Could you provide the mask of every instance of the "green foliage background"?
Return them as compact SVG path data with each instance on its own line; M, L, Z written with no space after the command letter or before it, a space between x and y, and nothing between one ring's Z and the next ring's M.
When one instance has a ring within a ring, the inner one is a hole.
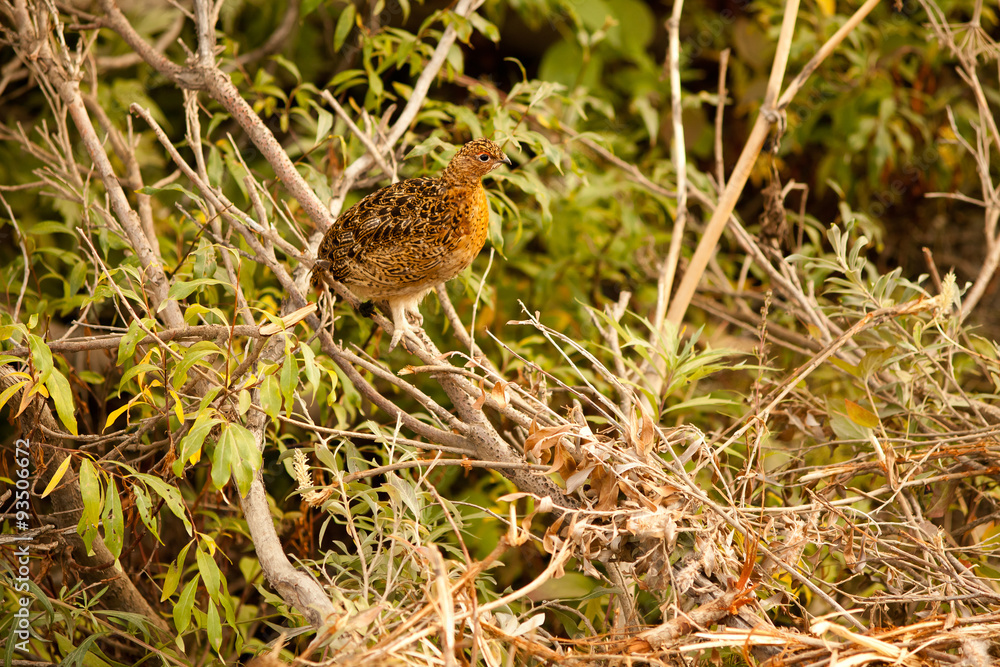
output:
M739 329L700 307L689 311L686 328L649 345L660 263L671 241L677 199L647 187L621 165L629 165L668 192L675 187L669 89L664 62L669 5L631 0L490 0L468 21L438 3L305 1L290 36L270 56L242 61L274 33L289 9L284 2L225 2L219 18L220 61L324 203L342 172L367 150L319 96L328 89L355 118L392 116L404 104L446 26L455 25L460 36L396 156L402 178L436 173L459 144L480 135L502 139L517 168L494 173L488 184L494 213L489 248L448 289L464 323L474 320L477 340L507 380L535 388L548 374L553 404L568 412L574 397L557 383L578 387L586 380L608 395L614 390L597 372L575 368L536 328L507 324L532 311L612 368L617 355L628 368L659 354L667 360L665 391L651 400L658 423L719 434L807 358L800 346L761 348L747 314L759 313L770 279L729 240L720 246L703 298L743 319ZM57 123L43 90L24 79L2 91L0 273L5 295L0 330L5 349L30 346L26 385L50 398L65 430L95 436L120 429L135 435L141 451L114 457L112 444L82 444L72 454L87 508L80 526L86 539L102 538L177 631L174 643L150 640L162 662L231 664L275 639L276 629L305 623L265 584L235 498L261 464L281 537L306 570L320 571L348 608L361 613L365 593L392 607L423 596L424 575L402 558L390 536L416 544L435 543L450 560L465 558L442 508L461 521L471 558L485 559L507 529L500 496L516 489L496 473L452 467L430 473L436 500L407 471L354 481L319 510L305 507L295 489L290 450L306 446L319 470L352 472L421 455L417 449L390 444L396 426L362 397L306 331L293 333L281 364L264 365L256 376L271 424L262 458L246 428L210 401L179 400L195 371L233 370L250 345L233 353L213 341L175 347L183 361L148 346L140 326L121 306L129 301L153 329L137 261L123 238L93 214L104 188L88 172L84 189L36 187L40 171L53 171L46 142ZM965 133L979 121L976 100L954 69L954 57L929 34L920 5L905 1L900 11L884 2L816 72L786 111L788 128L759 160L736 214L755 232L772 171L809 191L799 216L799 193L788 197L796 265L835 321L852 322L867 311L923 295L923 245L931 245L938 267L955 267L960 285L976 277L983 253L979 209L923 196L938 191L976 195L981 176L956 144L947 112ZM923 356L948 348L955 384L987 403L996 394L996 294L991 291L976 313L977 338L964 338L959 351L925 318L865 334L858 366L833 363L813 374L769 434L766 468L787 483L756 497L756 504L806 503L812 492L793 478L816 465L854 461L865 445L867 414L902 438L949 400L912 389L938 371ZM82 89L122 133L133 128L134 151L152 202L162 260L188 324L234 324L236 299L222 267L223 252L237 263L241 287L258 322L281 311L282 289L238 235L213 240L194 192L128 105L146 106L186 159L190 159L182 96L175 85L143 63L103 69L108 59L132 51L114 32L86 27L89 9L78 15L69 42L95 38ZM721 149L727 174L761 105L784 4L764 1L688 3L680 26L688 177L697 188L716 195L715 128L720 52L730 49ZM93 643L142 621L96 610L100 591L84 589L54 556L46 557L36 596L49 600L33 650L46 661L115 665L135 663L136 647ZM253 207L242 178L253 173L295 222L277 229L289 242L317 231L275 178L271 168L220 105L203 95L198 98L208 177L243 211ZM557 636L610 632L608 592L597 579L575 573L548 586L538 599L561 600L545 630ZM788 72L796 73L856 8L855 3L805 2L796 29ZM478 581L483 599L494 599L536 577L548 556L531 541L504 554L504 565ZM402 349L387 357L378 327L338 304L335 334L398 369L413 361ZM46 347L78 319L125 335L115 350L55 356ZM170 3L120 3L138 31L154 42L178 17ZM610 350L594 322L625 293L632 293L619 328L624 351ZM443 350L453 349L453 334L434 298L423 305L426 330ZM767 315L770 326L816 340L808 324L779 300ZM332 438L326 450L294 414L306 412L325 428L370 432L374 439ZM807 591L787 580L789 606L775 615L788 623L799 607L821 611ZM750 447L742 442L719 453L718 465L732 477L746 464ZM683 252L688 257L711 211L694 200ZM897 379L874 398L867 383L875 367L900 363ZM412 413L423 409L400 390L369 375L380 391ZM639 594L643 624L662 621L661 598ZM386 180L373 175L348 194L343 210ZM972 14L971 2L937 3L956 23ZM996 37L996 8L983 9L983 26ZM869 593L887 586L873 578L848 586ZM246 390L231 400L238 415L250 409ZM174 41L164 55L181 64L187 55ZM976 564L996 575L996 557L989 551ZM859 474L850 484L866 489L884 483ZM444 393L431 384L420 388L445 405ZM0 396L14 422L13 391ZM90 165L82 146L72 146L79 165ZM21 369L22 357L0 356L1 363ZM825 546L804 555L827 564ZM703 469L698 477L711 489L716 473ZM189 21L179 40L196 41ZM982 488L993 503L995 477ZM1000 104L994 80L988 100ZM2 426L5 442L19 430Z

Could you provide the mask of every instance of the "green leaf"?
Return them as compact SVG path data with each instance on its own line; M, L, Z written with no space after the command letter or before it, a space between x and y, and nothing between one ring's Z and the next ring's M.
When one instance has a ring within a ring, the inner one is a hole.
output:
M273 375L268 375L261 384L260 393L260 397L261 407L272 420L276 419L282 407L282 400L278 378Z
M134 355L135 349L138 343L146 336L146 332L141 327L139 321L132 320L126 333L119 342L118 355L118 364L122 365Z
M223 579L223 593L220 598L219 602L225 610L225 621L230 627L235 627L237 623L233 596L229 595L228 592L227 580Z
M389 483L389 488L398 492L400 498L417 520L421 517L421 503L414 490L413 486L405 481L397 474L391 472L387 474L387 480Z
M184 317L185 323L192 325L196 324L199 318L205 315L211 315L217 318L218 323L229 324L226 314L220 308L211 307L196 303L193 303L186 306L184 313Z
M52 354L50 349L42 338L34 334L29 333L27 341L31 354L32 363L34 367L39 373L38 379L39 383L44 383L53 369L53 363Z
M304 18L312 14L319 6L323 4L324 0L303 0L301 10L301 17Z
M239 459L236 445L232 431L232 425L227 424L223 429L216 443L213 454L211 475L213 486L216 490L223 488L229 479L233 468L237 463Z
M233 424L230 429L236 448L237 456L236 461L237 465L232 469L233 476L242 497L245 497L249 490L253 477L262 466L262 454L252 433L242 425Z
M246 414L251 405L251 396L249 391L243 388L238 394L238 407L237 405L238 414L242 416Z
M383 83L379 75L369 68L367 61L366 63L366 70L368 77L368 84L370 93L377 97L381 97L384 91Z
M173 191L182 193L194 201L198 201L201 199L191 191L176 183L171 183L161 187L146 186L134 191L140 194L153 195L166 191Z
M319 369L315 361L315 354L310 347L306 345L302 345L301 350L304 368L307 380L312 385L314 393L319 388L320 378Z
M365 76L365 71L357 69L348 69L334 76L331 80L328 86L338 91L349 88L364 80Z
M302 81L301 73L295 63L279 54L275 54L271 59L292 74L298 84Z
M206 169L210 182L220 182L223 177L224 161L223 163L222 153L217 146L211 145L209 147ZM194 273L195 277L202 277L204 273L200 270L200 264L205 264L204 253L198 252L195 256L195 264Z
M179 584L180 574L180 570L176 563L172 562L168 567L167 572L164 577L160 602L164 602L171 597Z
M216 417L214 411L206 410L199 413L189 431L182 439L178 448L179 452L177 460L173 463L173 473L179 477L183 475L183 467L188 463L195 464L200 460L203 443L207 436L216 425L222 423L222 419Z
M75 264L70 272L68 279L68 295L74 295L79 291L84 282L89 268L86 262L80 261Z
M333 470L339 470L342 465L338 462L337 458L329 448L318 442L313 450L313 454L320 463L327 466Z
M93 632L86 637L76 648L71 651L67 650L70 644L67 639L66 645L60 648L67 651L60 664L62 665L71 666L79 665L83 667L111 667L109 663L97 657L95 643L110 633L105 632Z
M68 227L65 222L53 221L41 221L26 228L24 233L34 235L45 235L58 233L74 235L74 231Z
M648 96L643 95L638 97L634 101L635 107L643 121L651 144L656 144L660 125L660 115L658 110L653 105Z
M217 600L220 590L221 573L217 564L212 557L212 556L202 549L197 549L196 554L196 558L198 569L205 584L205 586L212 600Z
M179 491L176 487L169 485L157 476L141 473L135 473L134 477L153 489L165 502L168 508L176 517L182 521L189 536L193 534L193 530L192 525L187 515L187 508Z
M107 484L102 523L104 530L104 541L110 552L116 559L120 556L123 545L124 535L124 525L121 501L114 479L109 475Z
M173 612L174 624L179 634L183 634L189 626L194 602L200 576L196 575L185 587L174 606Z
M856 366L834 356L829 359L831 364L855 377L861 377L861 370Z
M105 377L94 371L86 369L77 370L76 376L82 381L92 385L97 385L101 384L105 381Z
M178 389L186 383L189 369L204 358L217 354L222 354L222 350L213 341L200 341L186 350L181 361L176 364L171 380L173 389ZM215 370L208 368L214 374Z
M161 367L148 363L138 364L130 368L124 372L119 383L119 392L126 387L128 382L132 380L136 376L142 373L155 373L159 374L162 370Z
M395 0L401 9L402 17L402 21L404 24L408 22L411 10L410 0Z
M348 3L344 10L338 18L334 34L333 43L333 49L336 53L340 51L347 36L350 32L355 23L356 9L353 3Z
M210 599L207 616L207 633L210 644L215 652L219 653L221 649L222 637L222 631L219 613L216 604Z
M241 192L245 199L249 197L245 183L245 179L249 174L246 168L241 161L235 158L231 155L227 153L224 157L224 162L232 179L231 182L235 183ZM227 286L232 284L224 281L218 281L223 285Z
M325 141L333 126L333 115L324 109L317 109L317 130L315 144L318 145L324 141Z
M167 299L171 299L180 300L184 299L194 292L207 285L222 285L227 287L231 287L230 283L224 281L211 278L199 278L192 280L172 283L168 291Z
M192 543L188 542L180 551L176 559L170 563L164 582L163 591L161 595L160 602L165 601L171 597L176 590L180 580L180 576L184 569L185 562L187 553Z
M83 504L83 509L77 529L78 534L82 536L89 555L93 555L92 544L94 539L97 535L98 522L101 514L101 489L99 475L89 458L82 458L79 474L79 483Z
M293 406L294 394L298 384L298 363L295 357L291 353L286 353L283 366L282 365L280 381L281 390L285 400L286 407L290 412Z
M464 71L464 58L463 51L458 44L453 44L451 48L448 51L445 61L450 69L450 73L460 73Z
M157 541L163 544L158 532L158 522L157 517L152 514L152 504L148 494L145 489L138 485L133 485L131 489L134 499L134 503L140 518L149 531Z
M897 350L894 345L887 348L876 349L867 351L859 363L858 368L861 374L862 379L867 380L874 372L879 371L891 360Z
M26 333L24 324L5 324L0 326L0 341L9 341L14 344L19 344ZM3 363L6 363L8 359L15 360L18 358L9 357L5 357L0 358L3 359ZM38 319L33 317L30 319Z
M132 407L133 403L126 403L126 404L116 409L109 414L103 431L107 431L120 415L128 412L128 410Z
M482 34L493 43L499 43L500 37L500 32L496 26L478 13L472 13L469 18L472 25L476 30Z
M348 473L356 473L363 469L367 470L369 467L368 463L350 440L344 440L344 455Z
M472 33L472 23L466 18L456 13L449 13L448 20L450 26L456 29L458 40L467 44Z

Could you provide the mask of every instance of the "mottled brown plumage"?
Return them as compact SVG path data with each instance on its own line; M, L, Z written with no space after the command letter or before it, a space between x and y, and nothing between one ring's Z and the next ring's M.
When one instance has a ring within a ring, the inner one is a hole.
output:
M389 347L393 349L407 331L412 331L407 315L422 323L418 307L423 296L437 285L453 278L470 265L484 245L488 233L489 209L481 178L509 160L498 145L488 139L476 139L462 147L439 176L405 180L372 193L346 211L324 235L318 250L319 266L362 298L386 301L392 314L394 333Z

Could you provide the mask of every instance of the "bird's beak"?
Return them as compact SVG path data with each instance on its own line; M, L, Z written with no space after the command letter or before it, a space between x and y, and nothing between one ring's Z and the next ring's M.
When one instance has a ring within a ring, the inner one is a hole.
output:
M513 165L512 164L511 160L505 155L502 161L509 166Z

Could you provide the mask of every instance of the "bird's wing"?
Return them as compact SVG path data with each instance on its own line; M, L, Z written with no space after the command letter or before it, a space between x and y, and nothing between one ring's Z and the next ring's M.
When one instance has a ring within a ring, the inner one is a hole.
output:
M419 178L400 182L371 194L343 214L321 245L320 256L330 260L332 276L340 281L401 284L417 281L424 266L435 264L446 249L435 237L447 233L447 223L451 215L441 196L439 181L431 178Z

